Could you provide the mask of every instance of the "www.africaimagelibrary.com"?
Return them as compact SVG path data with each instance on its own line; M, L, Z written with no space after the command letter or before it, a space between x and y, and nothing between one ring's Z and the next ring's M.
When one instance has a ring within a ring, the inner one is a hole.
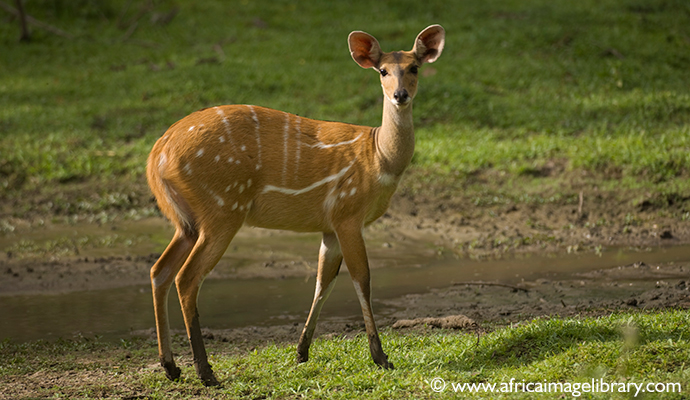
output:
M627 382L608 382L604 378L592 379L588 382L529 382L525 380L517 381L514 378L507 382L495 383L473 383L447 382L442 378L436 377L427 382L434 392L452 391L459 393L465 392L472 393L516 393L520 392L533 393L569 393L574 397L579 397L585 393L631 393L635 397L642 393L682 393L682 385L677 382L670 383L654 382L645 383Z

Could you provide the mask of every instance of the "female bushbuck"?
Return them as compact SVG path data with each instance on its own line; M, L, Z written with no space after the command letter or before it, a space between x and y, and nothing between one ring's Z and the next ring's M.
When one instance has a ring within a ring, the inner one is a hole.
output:
M198 376L207 385L218 385L207 358L199 323L197 297L203 280L215 266L242 225L307 232L323 232L314 299L298 345L298 362L307 361L309 348L319 313L332 288L343 258L349 270L362 310L373 361L381 367L393 368L381 346L370 302L370 275L362 229L385 212L401 176L413 156L414 144L412 101L417 91L418 67L437 60L444 47L445 31L440 25L431 25L418 35L411 51L383 53L376 39L365 32L353 31L348 38L352 58L363 68L373 68L379 72L384 96L382 126L373 128L336 122L318 121L271 109L246 105L219 106L198 111L175 123L155 144L148 158L147 173L148 182L162 212L176 227L173 239L151 270L151 274L160 359L169 379L177 379L181 373L173 358L167 308L169 289L175 281Z

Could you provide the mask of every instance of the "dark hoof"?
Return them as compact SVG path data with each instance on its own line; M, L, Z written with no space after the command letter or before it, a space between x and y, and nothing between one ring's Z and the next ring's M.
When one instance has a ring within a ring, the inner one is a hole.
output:
M387 358L388 357L384 355L383 360L375 360L375 363L380 367L384 369L390 369L390 370L394 369L394 367L393 363L389 362Z
M208 387L213 387L220 386L220 384L218 380L216 379L214 375L209 376L211 377L200 378L205 386Z
M199 378L205 386L210 387L215 386L219 386L220 384L216 378L212 370L211 366L207 364L206 366L201 367L197 367L197 374Z
M170 362L166 362L162 361L161 364L163 366L167 378L172 381L175 381L179 379L181 374L181 369L175 365L174 361Z
M308 361L309 357L308 353L304 354L298 353L297 356L297 362L299 363L303 363Z

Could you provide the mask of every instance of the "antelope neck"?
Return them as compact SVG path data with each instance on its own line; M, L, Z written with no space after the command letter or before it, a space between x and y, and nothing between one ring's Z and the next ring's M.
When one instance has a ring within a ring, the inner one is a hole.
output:
M410 163L414 152L414 132L411 101L406 107L398 107L392 103L389 99L384 96L384 101L382 125L374 129L376 148L383 172L397 176L401 175Z

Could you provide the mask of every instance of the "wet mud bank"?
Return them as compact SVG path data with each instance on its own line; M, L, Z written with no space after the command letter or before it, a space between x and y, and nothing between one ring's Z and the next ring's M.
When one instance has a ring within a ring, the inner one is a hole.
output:
M621 311L649 312L662 309L690 309L690 282L686 279L690 262L655 264L640 263L582 273L559 274L557 279L542 278L511 283L473 281L453 283L449 286L429 289L423 292L375 300L374 305L378 325L385 329L415 332L441 328L480 333L502 326L512 326L536 318L547 318L553 316L599 316ZM204 328L205 339L231 344L241 351L257 347L267 342L295 343L303 327L305 315L272 321L273 325L257 324L227 329ZM351 336L364 332L364 326L355 303L343 314L331 302L339 299L330 299L325 307L317 329L317 336ZM151 328L132 332L135 335L155 339L155 330ZM186 340L183 329L174 329L174 333L182 344Z
M587 252L530 252L503 254L499 257L464 257L449 251L433 236L419 237L413 233L379 228L367 232L371 260L374 307L380 327L400 329L425 329L434 325L429 318L442 319L461 315L471 319L475 325L464 324L463 329L518 323L536 317L554 315L603 314L626 309L646 310L690 307L688 271L690 267L690 245L649 248L623 247ZM18 341L94 335L112 340L133 335L152 336L154 327L148 271L159 255L151 244L170 233L164 220L119 223L115 229L126 246L83 248L79 255L44 258L7 256L0 263L0 305L4 311L0 329L4 336ZM290 342L296 340L306 318L313 295L319 235L307 235L251 229L244 229L205 283L200 295L200 310L208 338L251 346L267 340ZM346 268L342 267L335 289L324 307L318 330L321 334L357 333L364 329L359 308ZM183 324L174 291L169 300L173 330L184 338ZM90 227L77 227L75 235L83 235Z
M389 211L365 231L372 273L374 308L380 326L391 327L398 321L464 315L481 325L508 324L539 316L607 313L620 309L686 308L690 261L690 229L685 202L662 205L653 195L639 196L597 190L576 182L569 187L541 187L517 200L492 186L485 192L472 188L472 196L457 196L457 188L449 191L440 186L425 192L412 183L421 178L414 173L394 198ZM39 215L22 218L2 218L3 232L0 237L0 302L7 313L3 334L16 340L62 337L78 334L109 336L152 333L153 319L148 271L170 239L173 233L167 221L157 217L134 220L117 217L103 220L85 217L47 223ZM257 340L295 340L311 303L320 235L243 228L205 283L200 296L201 318L211 337L243 342L247 333ZM344 265L336 289L324 308L318 331L324 334L362 330L361 315ZM173 293L170 300L173 314L179 309ZM9 332L9 326L21 328Z

